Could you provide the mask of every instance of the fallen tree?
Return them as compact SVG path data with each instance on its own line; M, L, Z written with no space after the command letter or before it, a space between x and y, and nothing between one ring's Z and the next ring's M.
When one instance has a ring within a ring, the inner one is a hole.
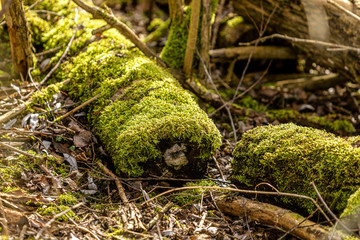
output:
M88 118L113 159L118 173L123 173L129 176L153 175L172 177L199 177L206 169L208 159L219 146L221 142L220 135L214 124L198 106L192 95L181 87L181 86L168 71L157 64L134 47L132 43L114 29L103 32L101 36L93 36L92 31L107 24L102 20L90 20L90 14L79 12L78 20L81 24L75 22L75 6L71 3L44 1L39 4L39 8L43 7L47 10L61 9L62 13L65 17L57 20L51 30L43 35L42 41L45 51L60 46L75 33L75 39L70 48L71 57L67 62L63 63L55 73L54 79L58 81L71 80L64 88L74 100L84 102L95 97L94 101L88 106ZM50 64L55 64L65 50L65 45L60 52L53 58Z
M360 21L360 17L351 12L354 4L349 1L314 1L304 0L300 1L282 0L237 0L232 2L237 13L245 18L251 18L251 20L256 22L257 26L262 26L270 16L267 34L273 33L278 34L267 38L283 38L291 42L291 44L309 59L314 62L335 72L337 72L352 80L360 82L360 68L359 61L360 37L358 25ZM275 9L275 14L271 14ZM341 7L338 3L342 3Z

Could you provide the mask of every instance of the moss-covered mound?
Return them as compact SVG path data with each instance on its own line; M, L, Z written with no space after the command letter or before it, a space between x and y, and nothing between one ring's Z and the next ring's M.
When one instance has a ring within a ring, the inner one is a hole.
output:
M301 194L310 196L316 199L316 194L309 182L314 182L324 199L334 211L339 212L345 208L348 197L360 187L360 173L358 170L360 166L360 149L354 147L355 138L351 138L347 140L321 130L305 127L301 127L291 123L274 126L270 125L256 128L245 133L242 139L237 143L234 151L233 170L233 181L252 188L262 182L266 182L270 183L280 191ZM310 201L297 198L280 198L283 202L297 206L304 210L311 212L315 207Z
M71 79L70 83L66 85L67 91L74 100L83 102L98 94L102 95L89 106L89 119L100 138L113 159L118 172L122 172L129 176L136 176L154 174L170 176L199 177L206 169L206 163L215 150L221 143L221 137L214 124L198 106L191 94L184 90L169 72L159 66L152 60L146 57L126 39L114 29L106 31L100 36L92 36L91 31L105 24L102 20L91 20L88 14L79 11L79 20L81 27L70 50L72 56L68 62L64 63L56 74L56 81ZM43 38L45 49L51 49L67 41L75 31L74 14L68 14L65 18L58 20L53 28ZM58 59L61 54L57 54L54 58Z

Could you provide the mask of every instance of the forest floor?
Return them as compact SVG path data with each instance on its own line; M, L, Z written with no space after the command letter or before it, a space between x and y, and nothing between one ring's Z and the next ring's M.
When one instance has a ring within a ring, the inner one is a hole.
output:
M221 191L196 189L170 192L147 204L141 204L146 200L168 190L183 186L232 186L230 181L232 154L235 145L234 130L226 112L222 110L217 111L207 103L202 103L203 108L212 118L223 136L223 144L209 163L206 178L200 179L172 179L155 176L144 178L114 178L96 164L99 159L111 171L115 172L110 159L86 122L86 113L82 109L58 123L54 123L51 114L62 115L71 110L74 104L64 92L46 107L62 106L61 110L55 113L38 115L25 112L0 127L1 144L0 149L0 213L1 235L6 236L10 239L216 239L296 239L287 232L241 217L226 216L220 211L215 202L216 197L225 194ZM246 115L232 113L237 139L246 131L258 126L288 122L294 122L301 125L326 129L340 136L358 135L360 122L360 85L345 81L326 88L319 87L307 89L295 84L283 85L271 80L280 75L304 74L298 71L299 63L295 61L274 61L270 64L265 61L253 60L243 83L240 87L240 91L247 91L246 95L235 102L241 108L250 110ZM225 99L231 100L247 61L238 61L232 69L229 62L211 62L213 80ZM4 114L18 106L22 98L33 89L32 84L18 80L10 80L4 72L0 95L0 114ZM146 28L149 22L142 10L148 6L134 6L130 4L120 10L134 13L130 16L122 15L133 27L138 36L143 37L149 34ZM125 189L126 197L138 207L139 212L123 209L115 180L120 180ZM128 230L123 229L124 218L132 220L138 217L147 228L146 232L137 223L128 223ZM150 45L159 52L166 39L166 35ZM314 64L310 64L310 70L317 73L328 71ZM231 18L231 4L224 8L224 15ZM268 80L257 81L265 71ZM38 112L47 112L42 106L34 106ZM225 81L229 68L234 73ZM41 156L53 156L60 160ZM19 156L23 149L28 152Z

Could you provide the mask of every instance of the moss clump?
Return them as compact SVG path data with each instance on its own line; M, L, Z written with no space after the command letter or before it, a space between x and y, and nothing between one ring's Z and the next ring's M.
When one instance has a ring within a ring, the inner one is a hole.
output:
M360 149L352 147L352 142L333 135L324 131L306 127L301 127L291 123L276 126L270 126L258 127L245 133L243 137L236 145L234 152L234 159L232 163L234 173L232 178L234 181L247 186L252 187L261 182L268 182L272 184L280 191L301 194L316 198L316 194L309 183L314 182L324 199L334 211L339 212L345 208L348 197L360 187L360 172L358 171L360 164ZM287 198L281 198L283 202L296 205L302 209L311 212L314 208L313 204L309 201L296 198L291 199Z
M61 83L56 83L48 86L40 91L36 92L32 97L32 104L44 104L44 103L52 101L53 97L56 93L59 93L61 88L64 85Z
M46 21L38 16L35 12L31 11L27 11L26 14L26 19L29 25L29 28L31 32L32 44L36 47L41 46L42 42L42 35L50 30L50 25L48 21Z
M89 114L89 119L114 161L118 173L124 173L130 176L139 176L150 172L162 175L165 165L163 156L165 150L173 144L185 144L189 162L187 168L173 169L172 175L182 174L190 176L197 176L206 170L206 163L215 150L221 143L220 135L214 124L200 108L189 93L182 88L169 72L159 66L152 60L146 57L127 40L114 29L104 32L102 38L92 43L87 42L87 36L95 28L104 25L103 21L91 20L88 14L79 13L85 27L85 33L76 39L77 46L86 46L86 48L60 67L55 75L57 80L72 79L65 87L70 96L75 100L84 101L100 93L101 97L88 106ZM72 26L73 22L67 19L60 20L57 24L44 38L46 48L50 49L59 44L65 33Z
M244 20L241 16L237 16L227 21L226 23L228 27L233 28L237 27L238 25L244 22Z
M351 195L347 201L347 205L342 214L341 213L341 217L346 217L346 216L358 214L360 211L360 187L356 192Z
M65 206L63 205L57 206L54 204L47 204L49 205L44 205L43 208L38 209L38 212L42 215L49 216L53 216L70 208L69 206ZM79 220L75 213L71 210L66 213L67 216L63 215L60 216L55 219L58 221L65 222L69 221L68 216L76 221L78 221Z
M344 120L330 120L334 117L330 115L322 117L312 116L306 114L302 114L294 110L281 109L279 110L273 110L267 111L267 117L272 121L277 120L281 122L292 122L294 123L312 127L322 128L328 131L335 132L350 133L355 132L355 129L351 122Z
M63 205L64 204L68 204L73 205L77 203L78 201L78 200L73 194L69 193L70 194L63 194L59 195L58 199L56 199L60 202L59 203Z
M184 60L188 35L187 27L189 23L190 19L191 9L186 7L185 12L185 20L180 17L173 20L170 27L168 40L165 45L160 55L161 59L162 59L171 66L175 68L180 68L184 65Z
M193 202L201 199L209 190L207 190L199 188L200 189L191 189L183 191L177 194L174 194L171 198L173 202L180 206L183 206ZM217 186L214 182L206 180L202 180L198 182L189 182L184 185L184 187L203 186Z

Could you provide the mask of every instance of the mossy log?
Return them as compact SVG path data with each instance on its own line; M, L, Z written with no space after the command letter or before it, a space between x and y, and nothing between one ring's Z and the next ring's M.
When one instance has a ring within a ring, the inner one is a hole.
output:
M267 33L277 33L297 38L317 40L344 45L355 48L360 48L360 40L359 19L346 12L328 1L322 1L304 0L300 1L284 0L234 0L232 3L237 13L250 21L255 21L258 26L263 26L269 17L271 16L267 30ZM340 47L331 51L328 46L318 44L295 41L290 43L309 59L314 62L335 72L338 72L349 79L353 79L360 83L360 74L359 55L358 51L350 50L345 50ZM352 1L334 1L342 5L350 11L354 8ZM270 15L276 9L275 14Z
M90 20L90 15L79 11L79 20L81 27L70 49L72 57L56 72L55 77L57 81L71 79L65 89L74 100L83 102L98 94L102 95L89 106L88 113L89 120L111 156L118 173L122 173L132 177L151 174L170 177L200 177L206 169L208 159L221 144L221 137L215 125L199 107L191 94L185 90L181 86L168 71L158 65L133 46L133 44L114 29L105 31L101 36L92 36L91 31L106 24L101 20ZM43 44L46 50L59 46L75 32L74 7L71 3L66 9L65 17L57 21L50 31L43 35ZM52 63L56 62L62 51L53 58ZM38 5L44 6L50 2L45 0Z
M233 168L233 174L232 178L234 182L253 188L259 183L266 182L271 184L280 191L305 195L309 196L316 199L316 194L310 183L314 182L324 200L334 212L339 213L345 208L347 199L354 192L360 187L360 173L358 170L360 166L360 148L354 147L360 137L351 137L347 139L341 138L327 132L307 127L301 127L291 123L274 126L270 125L256 128L245 133L242 139L237 143L234 151ZM301 199L292 199L285 197L281 197L280 200L292 207L296 206L299 210L312 212L315 208L312 203Z

